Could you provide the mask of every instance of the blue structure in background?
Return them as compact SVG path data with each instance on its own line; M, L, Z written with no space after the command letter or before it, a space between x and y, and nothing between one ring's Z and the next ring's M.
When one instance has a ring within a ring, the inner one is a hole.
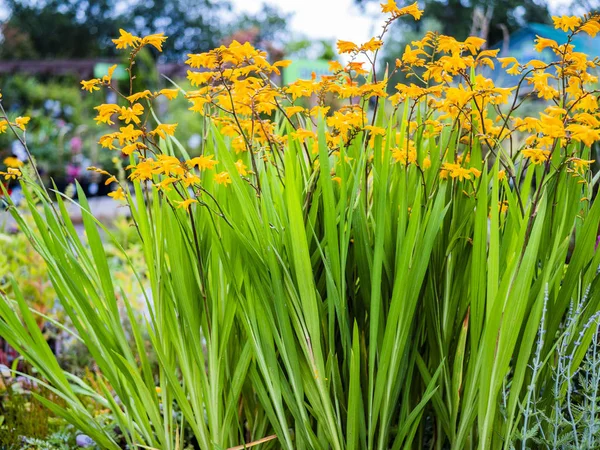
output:
M533 59L537 59L546 62L556 61L556 55L549 49L545 49L542 53L538 53L534 48L536 36L554 40L560 45L566 43L568 34L549 25L538 23L531 23L510 35L507 51L502 50L505 43L499 42L489 48L494 49L501 49L499 57L513 56L520 62L526 62ZM574 47L574 51L587 54L589 59L596 57L600 57L600 47L598 42L585 33L580 33L575 35L571 42ZM500 64L496 63L495 70L491 70L484 75L493 79L498 86L512 86L521 75L513 76L506 73L505 69L502 69Z

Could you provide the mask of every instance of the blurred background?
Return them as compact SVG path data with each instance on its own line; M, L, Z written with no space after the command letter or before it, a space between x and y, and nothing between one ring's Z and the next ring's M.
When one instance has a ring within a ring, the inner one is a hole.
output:
M88 94L80 89L79 80L104 75L111 64L120 64L114 75L118 83L126 83L125 61L128 54L116 51L111 41L122 27L138 36L163 32L169 37L161 55L146 47L138 58L136 83L150 89L169 87L173 81L186 89L186 54L202 52L232 41L249 42L267 52L271 60L290 59L294 62L283 73L283 83L327 72L327 62L336 58L335 45L336 39L364 42L379 33L382 22L378 0L276 0L266 3L244 0L217 1L213 0L0 0L0 85L4 105L11 116L26 115L32 118L28 128L28 141L45 179L54 179L60 189L77 179L91 196L107 194L99 175L84 170L91 165L111 170L115 167L114 153L100 151L97 138L106 131L95 125L93 105L111 101L104 90ZM406 44L432 29L461 39L474 35L486 38L491 47L500 47L503 54L529 59L533 50L532 42L536 35L560 40L552 26L551 15L579 14L599 8L600 0L498 0L494 1L440 0L421 0L418 5L425 10L422 21L396 21L388 34L380 61L380 71L400 57ZM178 137L193 151L200 146L201 123L197 115L189 114L186 99L181 98L168 105L158 103L157 107L165 122L178 122ZM0 134L0 161L12 156L25 160L24 151L10 133ZM576 42L577 50L600 56L600 51L590 40Z

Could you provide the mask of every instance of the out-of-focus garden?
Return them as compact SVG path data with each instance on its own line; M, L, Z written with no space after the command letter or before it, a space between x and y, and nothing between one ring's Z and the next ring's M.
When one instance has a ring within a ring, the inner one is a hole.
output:
M228 1L1 0L0 87L2 109L0 123L0 449L146 448L151 449L325 449L600 448L600 278L600 202L597 197L600 170L599 44L600 18L595 0L512 0L500 1L428 0L415 4L361 0L339 3L375 20L374 37L362 44L313 36L309 23L295 29L289 2L268 2L250 12Z

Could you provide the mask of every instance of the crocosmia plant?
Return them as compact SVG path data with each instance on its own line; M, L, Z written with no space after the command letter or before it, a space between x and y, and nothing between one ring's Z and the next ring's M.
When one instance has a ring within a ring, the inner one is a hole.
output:
M103 77L80 82L84 91L114 90L117 102L98 105L96 121L106 132L98 141L104 150L128 161L113 173L94 167L115 187L110 195L130 211L132 224L141 241L144 263L134 268L148 312L141 320L131 308L133 300L119 290L104 247L113 235L91 213L81 188L78 196L86 235L78 234L66 210L67 197L52 198L37 180L34 162L5 169L4 178L20 180L25 200L9 209L46 263L56 294L71 322L69 331L88 348L98 367L94 384L62 371L15 284L15 295L0 302L0 333L37 371L37 379L56 395L44 405L90 436L103 449L121 448L106 418L122 430L129 448L266 449L498 449L534 445L533 438L519 432L534 420L522 411L533 402L550 418L557 391L552 389L559 339L581 332L578 348L587 349L596 327L583 326L600 308L600 252L595 251L600 219L594 147L600 139L598 60L577 51L573 37L600 34L600 15L553 18L565 37L559 42L539 36L531 46L554 57L521 61L488 48L481 37L461 40L431 32L406 46L393 67L379 67L378 56L391 23L422 18L417 3L401 8L392 0L381 5L384 23L381 34L363 43L337 41L340 60L330 62L330 74L280 85L276 82L290 61L270 61L268 53L236 41L207 52L187 55L189 91L175 84L163 90L121 91L111 79L114 67ZM163 123L154 106L179 97L187 98L191 115L204 125L200 149L192 153L177 139L178 123ZM159 51L169 42L163 34L139 37L122 30L114 45L130 54L128 72L133 81L137 53L148 45ZM4 116L0 130L15 133L25 146L27 119ZM490 73L499 66L513 83L497 86ZM576 372L586 351L574 351L568 369ZM551 437L551 420L535 422L539 432ZM106 413L94 416L83 399L100 404ZM394 86L387 81L398 72L405 81ZM565 327L565 317L576 309L580 314ZM33 216L34 222L23 220L23 209ZM591 431L588 443L600 441Z

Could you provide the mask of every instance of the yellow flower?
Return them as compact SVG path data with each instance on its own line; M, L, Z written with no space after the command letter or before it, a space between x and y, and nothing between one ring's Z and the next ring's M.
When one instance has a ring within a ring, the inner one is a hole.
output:
M380 40L375 38L371 38L368 42L365 43L360 46L360 51L375 51L382 47L384 43Z
M109 84L111 83L113 74L117 67L117 64L110 66L108 70L107 75L103 76L102 81L103 82Z
M352 42L348 41L338 40L336 44L338 51L340 54L357 52L359 49L358 45Z
M422 16L423 12L422 10L419 10L417 2L414 3L401 9L400 8L399 15L411 15L415 20L419 20Z
M509 205L508 201L504 200L505 201L498 202L498 205L499 213L502 214L506 213L508 209Z
M470 180L471 178L471 170L464 168L459 166L455 168L450 172L450 176L453 178L457 178L460 180L458 181Z
M567 31L572 31L576 29L581 23L581 19L576 16L564 16L560 17L556 16L552 16L553 21L555 29L561 29L566 32Z
M120 133L117 133L116 136L119 141L119 144L122 145L126 142L132 142L136 140L143 134L141 130L134 129L133 125L130 124L126 127L120 127Z
M128 47L135 47L141 40L140 38L133 35L122 29L119 29L120 37L117 39L113 39L112 41L116 46L117 49L124 49Z
M136 124L140 124L140 118L136 117L144 113L144 108L141 104L137 103L128 108L122 106L120 110L121 114L118 118L125 121L128 125L132 120Z
M506 174L505 170L500 170L498 173L498 181L504 181L506 178Z
M224 171L215 175L214 179L216 183L221 184L226 186L227 185L232 183L231 177L230 176L228 172Z
M546 48L557 49L558 45L556 41L538 36L537 35L535 49L539 52L543 51Z
M24 163L16 157L11 156L6 158L5 158L3 162L7 167L12 168L17 168L21 167Z
M189 211L191 205L199 202L195 199L191 198L181 201L176 201L174 202L178 204L178 208L182 208L186 210L187 211Z
M171 185L177 182L177 179L173 177L168 177L166 178L165 178L160 182L154 185L158 188L165 191L170 191L171 189Z
M122 147L121 152L126 155L130 155L135 151L140 149L147 148L146 145L143 144L139 142L135 142Z
M226 172L221 172L215 175L215 182L226 186L232 183L231 178L231 176Z
M299 141L303 141L307 138L317 139L316 138L316 136L314 132L300 128L299 127L296 131L291 133L292 137L299 140Z
M123 190L120 186L118 189L109 193L108 196L113 198L115 200L125 200L125 195Z
M178 125L177 123L174 124L161 124L156 127L156 129L149 133L154 135L154 134L159 136L163 139L166 139L166 135L173 136Z
M166 41L167 37L164 36L164 33L160 33L156 34L148 35L141 40L141 45L151 45L155 47L159 52L162 52L162 44Z
M22 176L22 172L18 169L13 167L8 167L7 172L0 172L0 174L4 175L5 179L6 180L15 179Z
M172 100L176 98L179 92L179 90L177 89L162 89L157 93L164 96L169 100Z
M98 143L99 144L104 148L108 148L110 150L117 148L113 145L114 140L117 138L116 133L113 133L102 136L99 140Z
M152 179L153 175L154 167L154 160L150 158L140 162L136 165L126 167L129 169L134 169L132 173L129 176L130 179L135 180L148 180Z
M525 158L529 158L534 165L540 165L546 161L549 157L551 151L539 149L526 149L521 152Z
M594 37L600 32L600 20L597 19L599 18L593 18L584 23L580 28L580 30L583 31L589 35L589 36Z
M94 108L98 111L98 115L94 119L98 124L102 123L106 123L107 125L111 125L114 123L111 119L112 115L120 110L119 106L115 104L103 104Z
M105 181L105 185L108 185L113 183L117 183L118 181L115 176L111 176Z
M288 117L292 117L294 115L305 111L305 108L304 108L300 106L291 106L285 108L285 112Z
M400 9L396 4L395 0L388 0L387 3L381 3L380 5L383 13L390 13L394 18L405 15L411 15L416 20L420 20L422 15L423 11L418 9L417 1L413 4Z
M186 172L183 179L181 180L186 187L187 188L188 188L193 185L198 184L199 184L201 180L200 179L197 175L191 172Z
M571 139L575 140L579 142L583 142L586 146L590 147L596 141L600 140L600 130L591 128L587 126L578 124L571 124L566 128L571 134Z
M399 9L395 1L396 0L388 0L387 3L382 3L380 4L382 12L383 13L387 13L398 14L400 10Z
M248 174L247 167L240 158L235 163L236 168L240 176L247 176Z
M474 178L479 178L481 174L481 171L473 167L471 169L470 167L470 172L476 177Z
M144 91L133 94L125 98L130 101L129 102L133 103L138 100L144 98L142 99L146 99L151 96L152 96L152 93L148 90L144 90Z
M91 93L96 90L100 90L99 86L97 85L101 83L99 79L92 79L90 80L83 80L80 82L82 86L82 90L85 90L90 92Z
M213 155L207 155L209 156L201 155L201 156L193 158L187 161L187 165L192 168L197 166L199 170L212 169L218 164L219 161L213 160Z
M573 158L571 161L573 165L573 166L577 172L584 172L589 166L591 164L595 162L595 160L585 160L578 158Z
M24 131L26 126L29 122L30 121L30 117L25 116L23 117L18 117L15 119L15 123L17 127Z

